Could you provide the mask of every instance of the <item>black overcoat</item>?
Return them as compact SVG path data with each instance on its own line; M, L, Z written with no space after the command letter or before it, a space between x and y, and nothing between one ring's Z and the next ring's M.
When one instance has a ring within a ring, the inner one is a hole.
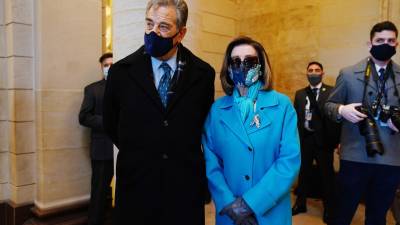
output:
M315 113L316 119L313 119L314 124L314 128L319 142L319 146L323 147L323 149L331 151L336 148L339 143L341 125L332 121L325 115L324 106L333 88L334 87L324 84L323 83L320 90L319 97L317 103L319 113ZM302 141L304 136L305 130L304 126L305 120L305 109L306 103L307 89L311 90L309 86L304 88L297 91L295 95L294 106L297 113L298 119L298 126L300 141Z
M143 46L135 52L113 65L110 70L104 98L104 124L106 131L119 149L116 168L116 201L115 216L117 225L127 224L144 225L204 225L204 196L206 185L205 169L204 160L201 148L201 134L206 116L214 99L214 85L215 71L211 66L198 58L180 44L177 57L179 66L175 73L167 109L163 107L154 83L150 56L144 52Z
M84 89L84 97L81 106L79 116L79 121L81 125L91 128L91 134L90 155L92 160L113 160L113 144L110 138L106 134L103 127L103 97L105 89L106 83L104 79L88 85Z

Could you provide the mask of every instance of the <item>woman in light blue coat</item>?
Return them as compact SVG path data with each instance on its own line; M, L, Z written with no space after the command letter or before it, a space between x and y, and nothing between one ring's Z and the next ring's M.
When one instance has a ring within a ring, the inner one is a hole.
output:
M206 121L202 142L206 161L206 169L209 186L216 208L216 225L288 225L292 224L290 196L290 189L297 176L300 165L300 150L297 129L297 120L295 111L288 97L271 89L271 72L268 57L263 47L257 42L247 37L239 37L230 43L227 48L221 74L222 86L227 96L220 98L214 103Z

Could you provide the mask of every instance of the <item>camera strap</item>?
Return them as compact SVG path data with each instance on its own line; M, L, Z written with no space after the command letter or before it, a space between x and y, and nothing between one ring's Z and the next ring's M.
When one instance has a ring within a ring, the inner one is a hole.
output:
M367 89L369 81L371 76L371 72L372 64L370 58L368 58L367 65L365 70L364 81L364 86L362 103L363 105L367 105L366 98ZM389 70L390 70L390 76L393 82L394 86L394 97L395 95L398 99L399 106L400 104L400 97L398 88L396 82L396 78L394 72L392 71L391 64L388 65L390 66L386 69Z
M363 96L362 103L363 105L367 105L366 98L366 94L367 88L371 74L371 63L369 58L368 57L367 65L365 70L364 79L364 85Z

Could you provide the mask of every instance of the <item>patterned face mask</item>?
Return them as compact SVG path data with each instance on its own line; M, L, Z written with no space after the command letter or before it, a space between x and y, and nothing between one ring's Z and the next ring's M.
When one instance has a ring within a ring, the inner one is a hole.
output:
M233 82L234 82L235 86L249 87L257 81L261 75L261 66L260 64L256 64L251 68L246 68L246 66L242 64L239 68L232 66L229 67L229 75Z

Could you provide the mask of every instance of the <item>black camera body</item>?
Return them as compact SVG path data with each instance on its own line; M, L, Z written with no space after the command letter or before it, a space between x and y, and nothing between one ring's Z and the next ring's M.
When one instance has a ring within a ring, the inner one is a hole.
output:
M361 113L362 113L368 116L366 118L358 123L360 134L365 137L366 143L366 149L368 157L374 157L376 153L377 154L382 155L384 154L384 149L383 145L380 140L379 133L379 131L375 120L373 116L366 107L362 106L358 106L354 108Z
M391 119L393 124L396 128L400 129L400 107L396 106L392 106L384 105L381 107L381 111L379 115L379 120L386 123L389 119L389 118Z

